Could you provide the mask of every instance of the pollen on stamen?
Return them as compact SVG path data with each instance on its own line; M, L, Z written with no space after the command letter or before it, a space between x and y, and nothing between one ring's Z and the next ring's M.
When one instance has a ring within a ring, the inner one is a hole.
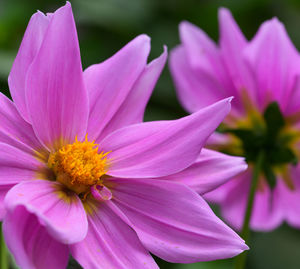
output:
M48 165L52 170L56 176L56 180L60 182L72 190L79 194L88 191L91 186L101 182L101 176L107 173L107 171L109 164L107 156L110 152L99 152L98 144L95 144L94 141L89 142L86 135L84 142L78 141L77 136L74 143L65 145L57 151L50 154L48 161Z

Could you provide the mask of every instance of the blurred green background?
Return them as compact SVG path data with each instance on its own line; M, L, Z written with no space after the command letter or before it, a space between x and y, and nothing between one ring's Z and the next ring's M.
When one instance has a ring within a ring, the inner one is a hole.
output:
M162 47L165 43L170 50L179 43L178 32L178 23L183 20L187 20L197 25L206 31L214 40L218 40L218 32L217 11L219 7L224 6L229 8L248 39L252 37L261 23L265 20L276 16L284 23L291 38L298 49L300 48L300 1L294 0L281 1L267 0L230 0L224 1L208 0L71 0L77 25L82 58L84 68L94 63L100 62L109 57L137 35L143 33L148 34L152 39L152 48L150 59L158 56L162 51ZM30 16L37 10L45 12L52 12L59 7L64 5L65 1L48 0L0 0L0 90L9 96L7 80L10 69ZM271 233L252 233L247 268L256 269L300 269L300 231L291 228L284 225ZM168 68L165 68L147 108L145 119L150 120L172 119L177 118L186 114L179 105L175 95L174 88ZM175 264L170 264L157 259L161 268L188 269L197 269L233 268L233 260L193 264L189 265ZM69 268L80 268L75 261L70 260Z

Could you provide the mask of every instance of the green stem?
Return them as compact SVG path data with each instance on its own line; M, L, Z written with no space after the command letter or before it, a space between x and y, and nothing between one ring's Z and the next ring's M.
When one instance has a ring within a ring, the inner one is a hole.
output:
M2 226L1 224L0 239L0 268L3 269L9 269L8 253L7 251L5 242L3 236L2 230Z
M248 198L247 208L246 211L243 225L242 229L241 236L245 241L247 244L249 239L250 233L249 225L252 213L254 199L259 179L259 175L264 161L264 153L265 152L261 151L258 156L257 160L255 164L251 182L250 192ZM247 253L248 252L244 252L237 256L236 260L235 269L241 269L245 268Z

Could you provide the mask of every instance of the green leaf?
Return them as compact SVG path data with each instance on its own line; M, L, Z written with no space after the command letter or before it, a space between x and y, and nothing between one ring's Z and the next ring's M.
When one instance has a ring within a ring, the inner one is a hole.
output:
M283 128L285 124L284 118L280 110L280 108L277 102L273 102L268 105L264 112L264 117L266 124L267 130L267 134L270 139L273 140L276 138L281 128Z
M292 163L290 164L296 165L298 162L298 160L296 156L291 149L290 149L286 147L278 147L280 148L276 148L269 156L268 155L270 163L275 164Z
M266 162L263 166L263 171L266 179L271 189L273 189L276 185L276 176L273 171L271 166L267 163Z
M225 132L230 133L234 135L240 139L243 143L244 145L253 144L257 139L256 135L254 134L252 130L244 129L226 129Z

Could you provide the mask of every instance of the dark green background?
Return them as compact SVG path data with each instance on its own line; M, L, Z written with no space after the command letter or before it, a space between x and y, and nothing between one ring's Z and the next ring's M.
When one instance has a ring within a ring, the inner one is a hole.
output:
M84 68L91 64L100 62L109 57L137 35L143 33L148 34L152 39L151 60L162 52L162 47L165 43L170 50L179 43L178 32L178 23L183 20L187 20L201 27L214 39L218 39L217 9L223 5L230 9L247 38L250 39L263 21L275 16L285 23L288 32L297 48L300 48L300 1L292 0L285 1L249 0L232 0L224 1L208 0L204 1L196 0L75 0L71 1L78 30L82 59ZM9 96L7 82L7 77L30 16L38 9L44 12L52 12L57 8L64 5L65 1L45 0L0 0L0 90ZM253 233L251 237L249 257L247 267L253 269L300 269L300 232L285 225L278 229L269 233ZM157 85L146 112L146 120L174 119L186 114L178 104L169 72L166 67ZM193 264L189 265L169 264L162 261L158 261L161 268L194 269L233 268L231 260L214 262ZM70 261L69 268L79 268L74 261Z

